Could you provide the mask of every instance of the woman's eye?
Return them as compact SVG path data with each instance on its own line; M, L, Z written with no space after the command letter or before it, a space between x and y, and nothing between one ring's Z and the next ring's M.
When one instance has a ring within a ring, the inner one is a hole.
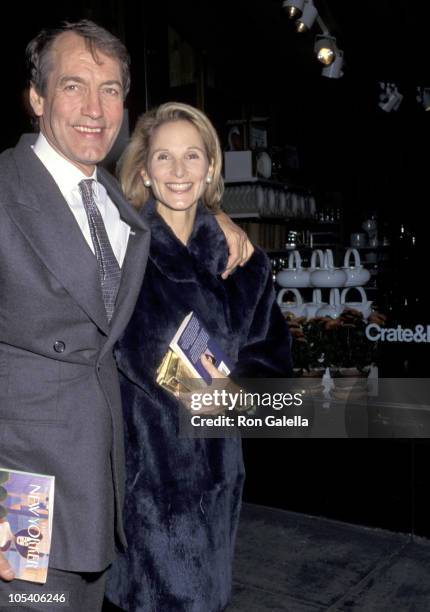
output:
M192 153L189 153L188 158L191 159L199 159L199 157L198 153L194 152L190 152Z
M161 153L157 156L157 160L164 161L162 160L166 160L168 159L168 155L165 153Z

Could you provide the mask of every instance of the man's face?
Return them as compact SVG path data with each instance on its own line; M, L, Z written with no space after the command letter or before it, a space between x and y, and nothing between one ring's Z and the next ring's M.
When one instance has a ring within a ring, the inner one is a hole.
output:
M30 100L33 110L40 120L40 130L57 152L81 170L88 177L93 173L95 165L104 159L114 143L121 125L123 114L123 92L121 72L119 61L100 52L96 52L97 64L86 46L83 38L72 32L68 32L58 36L51 49L51 67L44 96L39 95L32 86L30 90Z

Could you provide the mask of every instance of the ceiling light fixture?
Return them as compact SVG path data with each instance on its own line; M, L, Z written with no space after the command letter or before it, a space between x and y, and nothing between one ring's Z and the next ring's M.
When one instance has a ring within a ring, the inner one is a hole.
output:
M306 32L311 29L318 15L318 12L312 0L305 0L305 5L301 17L299 17L295 23L295 28L298 33L302 33Z
M315 41L314 50L318 60L319 61L326 66L328 66L334 62L336 55L337 50L336 39L326 34L317 35Z
M339 78L343 76L343 70L342 70L344 62L343 56L343 52L336 48L336 55L334 61L329 65L324 66L321 73L323 77L324 76L330 78Z
M418 103L422 105L423 109L426 111L430 111L430 88L426 87L417 87L417 94L416 99Z
M379 101L378 106L385 112L399 111L398 110L403 99L403 94L401 94L396 84L395 83L391 83L379 82L381 92L379 97Z
M290 19L295 19L301 16L303 11L305 0L284 0L282 7L286 10L287 14Z
M331 35L326 25L320 16L317 9L314 4L314 0L283 0L282 6L286 11L290 19L296 19L295 28L298 33L303 33L309 31L316 21L321 33L316 36L314 46L314 51L319 62L323 63L322 75L331 78L339 78L343 76L343 69L344 61L343 52L337 46L336 38Z

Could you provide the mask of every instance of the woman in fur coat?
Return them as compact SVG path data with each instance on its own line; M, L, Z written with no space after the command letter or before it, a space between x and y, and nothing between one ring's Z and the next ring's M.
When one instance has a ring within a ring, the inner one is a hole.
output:
M113 565L107 595L112 602L129 612L217 612L225 609L231 594L232 564L244 476L240 438L193 439L178 436L180 402L156 382L156 372L178 327L189 312L193 311L235 365L230 377L285 377L291 372L289 331L275 300L270 263L262 251L256 247L250 261L225 280L220 277L227 260L226 242L212 213L218 209L223 189L221 176L222 156L216 132L206 116L192 107L177 103L167 103L141 116L122 161L121 179L124 190L130 201L140 208L151 229L151 248L143 285L134 314L117 348L116 357L120 374L125 421L127 481L124 519L129 548ZM212 375L221 376L210 363L205 366Z

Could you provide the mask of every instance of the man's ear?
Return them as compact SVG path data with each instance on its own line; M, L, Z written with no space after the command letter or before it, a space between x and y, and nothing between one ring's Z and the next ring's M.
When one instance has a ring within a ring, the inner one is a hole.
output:
M34 113L37 117L41 117L43 115L44 105L44 98L38 93L32 84L29 91L29 98L30 104Z

